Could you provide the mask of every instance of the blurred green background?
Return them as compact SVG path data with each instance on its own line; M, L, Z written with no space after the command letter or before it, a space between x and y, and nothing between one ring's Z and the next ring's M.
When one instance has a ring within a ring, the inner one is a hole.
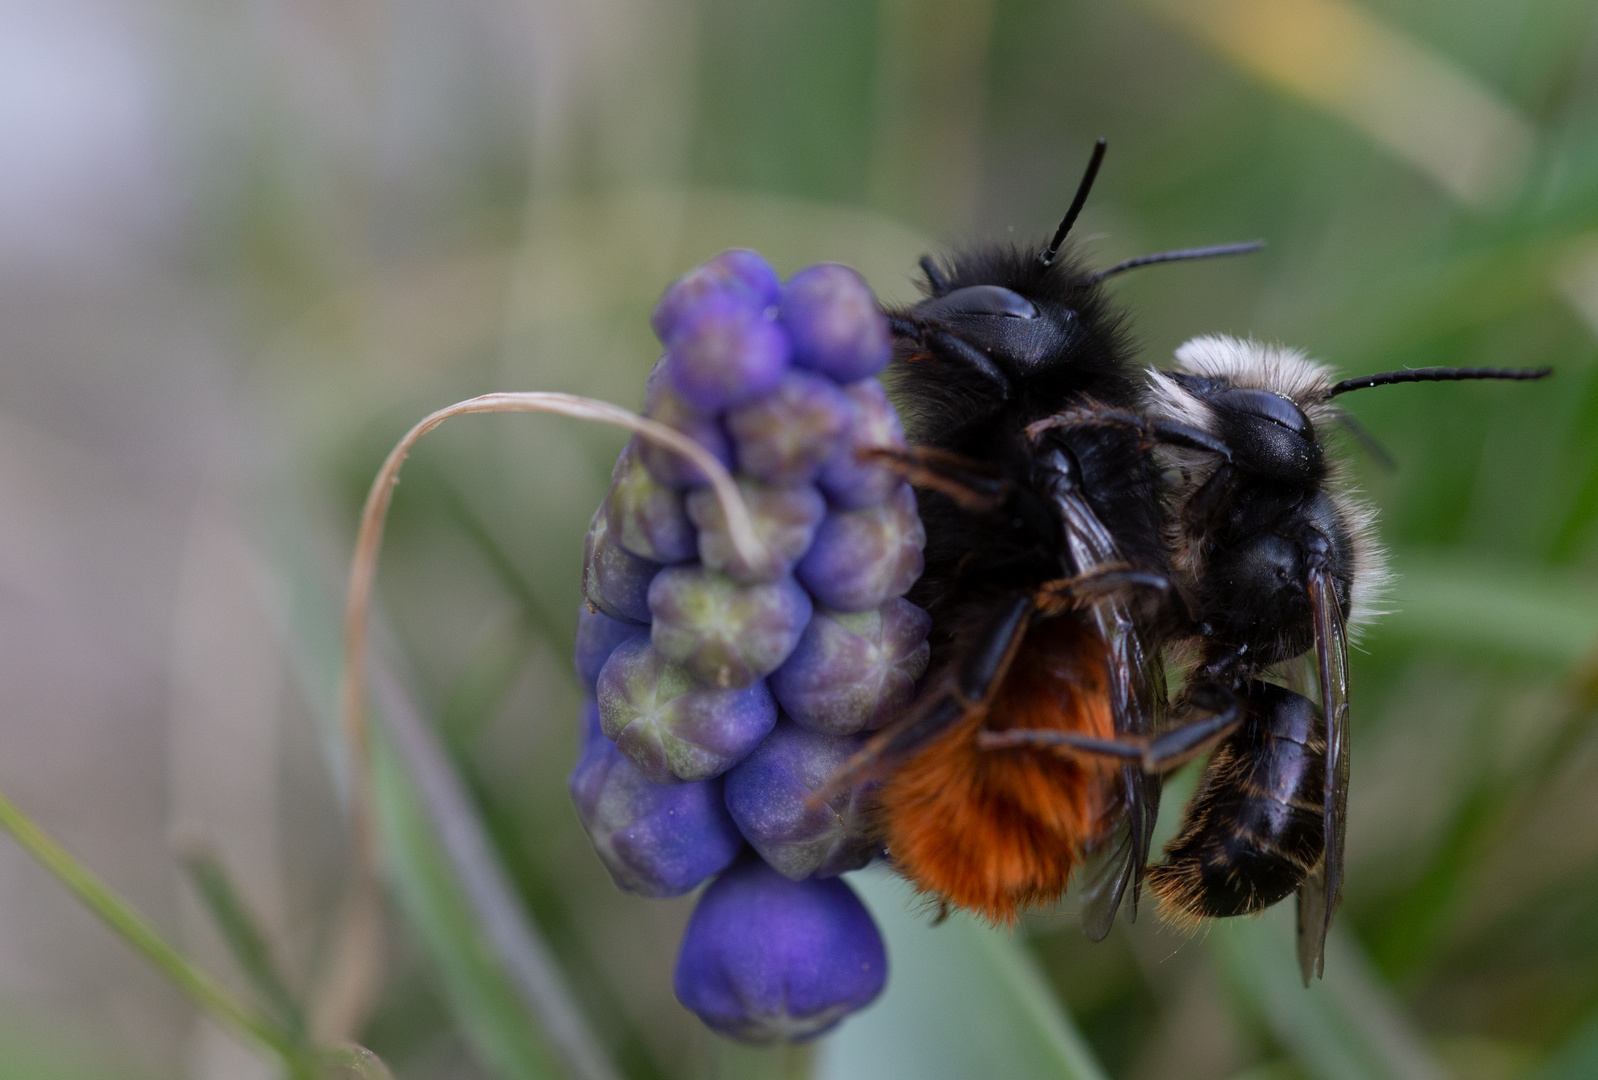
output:
M589 850L565 797L579 695L568 668L583 534L622 436L569 421L519 416L458 419L422 444L398 489L379 584L393 664L445 750L596 1035L628 1078L793 1077L1437 1078L1558 1080L1598 1075L1598 15L1590 0L548 0L61 0L0 0L0 701L0 785L228 984L252 989L182 868L179 852L213 851L260 922L292 993L315 1003L348 862L332 690L342 576L361 498L387 448L426 411L487 390L562 389L636 405L655 351L646 316L669 279L727 245L758 248L785 274L820 259L855 264L885 299L909 299L916 256L949 243L1043 233L1060 217L1095 136L1111 151L1075 235L1097 264L1164 248L1265 237L1270 247L1250 258L1146 270L1115 280L1149 364L1199 332L1286 341L1350 374L1412 365L1555 365L1548 383L1403 387L1348 403L1399 462L1391 473L1355 457L1400 573L1388 616L1356 654L1348 883L1322 986L1298 987L1289 910L1184 937L1144 918L1093 947L1068 915L1034 918L1011 938L958 921L931 931L886 879L861 881L889 934L895 974L885 1001L809 1052L744 1051L711 1038L670 996L670 962L690 905L619 895ZM275 1066L205 1022L8 842L0 844L0 1077L270 1077ZM392 893L380 993L359 1034L404 1079L562 1076L466 906L393 752L385 753L385 836ZM1162 827L1170 830L1191 773L1174 781Z

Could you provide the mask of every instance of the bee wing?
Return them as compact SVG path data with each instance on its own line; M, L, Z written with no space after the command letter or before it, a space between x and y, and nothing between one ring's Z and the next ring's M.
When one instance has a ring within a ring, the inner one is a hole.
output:
M1323 970L1325 939L1340 896L1346 823L1346 808L1350 769L1347 634L1333 579L1325 569L1311 571L1308 588L1314 623L1317 670L1326 735L1323 793L1324 860L1307 879L1299 890L1299 958L1306 985Z
M1129 885L1128 919L1134 920L1157 814L1161 781L1132 764L1122 767L1121 819L1109 840L1090 859L1083 872L1082 915L1084 932L1095 941L1106 936ZM1165 711L1164 677L1125 601L1112 596L1096 602L1093 615L1108 652L1112 712L1118 734L1152 735ZM1055 488L1055 504L1064 529L1068 552L1078 574L1121 559L1113 538L1075 484L1061 483Z
M1135 826L1132 813L1125 813L1106 842L1090 852L1073 885L1076 891L1083 934L1091 941L1102 941L1110 932L1121 901L1132 878L1142 876L1133 872L1139 861L1135 857Z

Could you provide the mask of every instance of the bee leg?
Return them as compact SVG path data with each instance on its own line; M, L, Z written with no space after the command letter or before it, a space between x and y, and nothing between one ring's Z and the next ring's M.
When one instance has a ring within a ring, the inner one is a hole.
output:
M992 609L959 665L924 694L905 716L874 735L806 799L806 807L817 808L845 790L884 761L898 757L972 713L984 711L996 693L1019 649L1035 610L1030 597L1022 595Z
M1098 427L1118 428L1135 432L1151 443L1183 447L1217 454L1228 464L1232 459L1231 449L1221 440L1200 429L1176 422L1146 417L1129 411L1109 408L1083 408L1065 411L1032 423L1024 431L1034 442L1047 431L1065 428Z
M998 509L1008 496L1009 486L996 472L980 462L936 447L918 446L901 449L888 447L870 448L860 454L861 458L879 459L888 463L913 485L942 493L950 498L961 508L971 512L986 512Z
M1188 501L1183 510L1184 525L1193 530L1203 532L1214 518L1234 474L1234 469L1231 462L1222 462Z
M1137 762L1145 773L1154 774L1169 772L1204 752L1233 732L1243 719L1242 704L1231 691L1217 685L1205 689L1209 704L1222 706L1210 716L1185 723L1154 736L1128 736L1104 738L1071 731L1026 728L978 732L978 746L992 750L1026 747L1048 747L1081 754Z
M931 289L933 298L941 297L950 291L949 282L937 265L931 255L923 255L917 263L926 277Z
M890 331L895 336L918 342L939 358L959 365L979 375L998 391L999 401L1007 400L1010 392L1010 382L983 351L951 331L937 324L904 316L890 315L888 319Z
M1146 588L1166 592L1172 588L1171 580L1161 574L1135 569L1129 564L1117 562L1105 564L1073 577L1047 582L1032 597L1040 615L1053 615L1089 604L1097 600L1119 594L1130 588Z

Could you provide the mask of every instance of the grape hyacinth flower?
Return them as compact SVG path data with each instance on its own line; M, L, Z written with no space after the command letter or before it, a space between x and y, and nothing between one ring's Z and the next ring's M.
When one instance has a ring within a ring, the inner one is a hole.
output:
M833 876L865 866L882 848L869 832L866 815L874 785L863 784L842 792L824 804L812 806L809 798L863 745L860 738L819 734L785 720L744 760L726 775L726 804L740 830L767 864L792 880Z
M927 667L931 650L926 640L932 620L923 610L901 598L894 598L873 611L850 614L818 610L788 660L770 679L771 688L786 714L802 727L837 736L878 729L912 700L916 681Z
M604 732L641 773L656 783L703 780L720 775L755 748L775 725L777 709L769 690L762 681L739 689L718 688L695 681L688 669L667 659L645 638L620 644L605 663L597 682L597 695Z
M753 251L726 251L678 280L663 295L651 322L666 351L645 385L644 414L694 440L730 469L766 557L755 564L734 544L723 503L698 468L642 437L624 448L585 544L584 593L573 662L592 701L585 706L587 736L571 781L572 799L601 859L620 888L650 896L679 895L710 879L685 932L675 980L678 999L717 1032L749 1041L809 1039L874 999L887 977L883 944L871 917L838 875L863 866L882 852L871 820L873 784L857 782L816 805L814 796L873 732L906 709L928 661L930 618L903 597L921 571L925 539L914 497L892 455L906 446L902 426L877 376L891 355L892 335L866 284L848 267L826 264L801 271L785 282Z
M744 687L777 669L793 650L814 609L809 595L789 578L769 584L741 585L726 575L699 567L672 567L656 576L648 591L648 607L653 618L652 633L655 646L664 655L683 664L700 680L718 687Z
M710 570L721 571L740 584L775 581L790 574L794 563L810 548L815 531L826 512L826 502L817 489L809 485L775 487L740 478L738 486L750 511L756 533L774 559L768 567L751 567L736 553L720 503L710 489L695 490L686 500L687 515L698 530L698 551L701 562Z
M819 602L828 607L845 612L866 611L907 592L921 574L926 534L917 511L914 493L908 484L901 484L886 501L876 506L830 514L818 529L812 547L796 567L796 576Z
M597 610L590 610L586 604L580 606L574 646L574 667L584 691L593 695L602 668L616 648L625 641L648 637L648 627L615 619Z
M714 1031L749 1042L798 1041L816 1037L874 999L885 984L887 971L885 948L874 921L848 885L838 878L791 881L757 859L746 857L716 879L703 894L686 930L674 977L676 997Z
M659 564L674 564L692 559L696 553L697 541L694 526L689 520L682 492L653 479L638 452L638 443L636 439L624 449L613 470L610 490L604 505L608 533L622 550L640 558Z
M586 538L582 585L585 598L594 608L618 620L635 623L649 623L648 590L660 565L628 552L615 543L610 533L605 507L601 506L595 515Z
M597 703L590 701L584 705L584 735L579 760L570 777L569 788L580 818L601 860L619 888L653 898L683 895L731 863L745 843L725 807L721 780L671 785L654 783L637 771L601 730Z

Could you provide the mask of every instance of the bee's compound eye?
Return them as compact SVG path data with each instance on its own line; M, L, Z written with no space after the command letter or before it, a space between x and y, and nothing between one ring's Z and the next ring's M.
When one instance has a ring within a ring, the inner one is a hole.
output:
M1033 320L1040 315L1033 303L1014 291L995 285L980 285L958 289L923 305L920 310L931 316L942 317L969 315L998 316Z
M1285 397L1268 390L1237 388L1227 389L1214 396L1215 403L1224 407L1265 419L1298 434L1307 434L1311 429L1310 422L1304 412L1293 402Z

